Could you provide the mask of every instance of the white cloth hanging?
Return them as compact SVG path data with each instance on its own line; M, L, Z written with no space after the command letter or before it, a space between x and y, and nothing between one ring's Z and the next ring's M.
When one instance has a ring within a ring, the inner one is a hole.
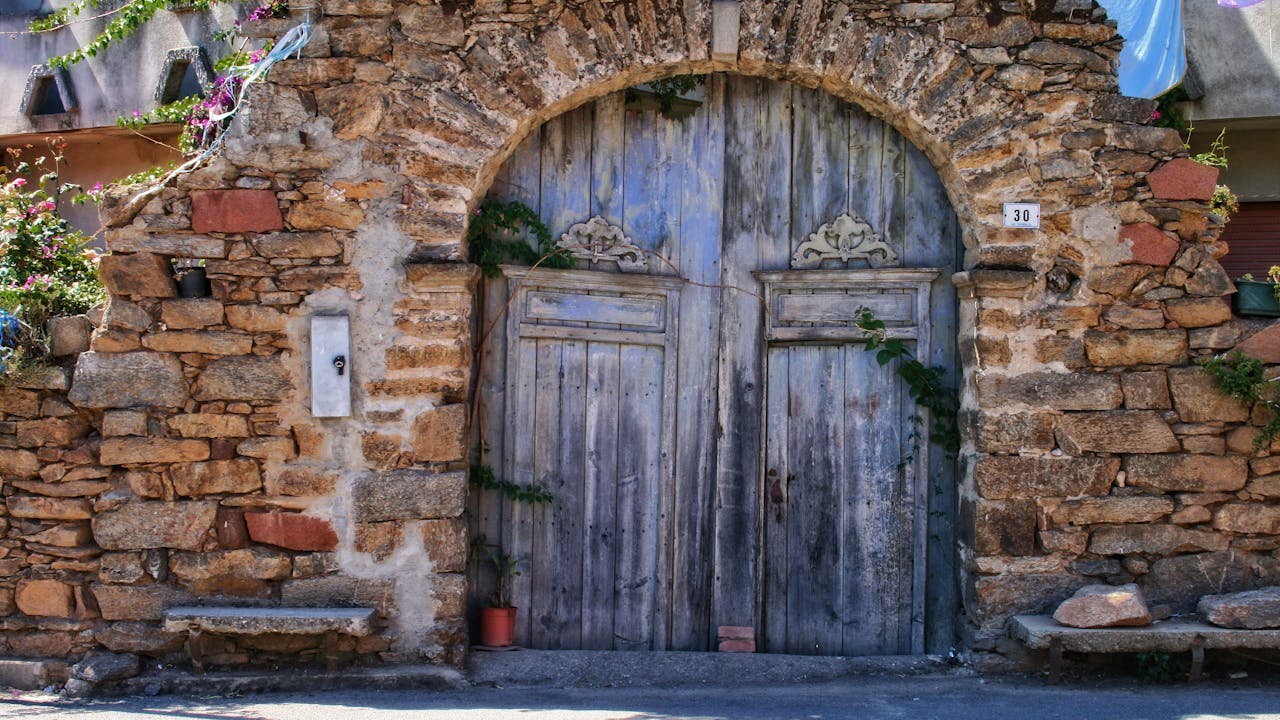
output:
M1180 83L1187 69L1182 18L1182 0L1099 0L1110 18L1117 21L1119 34L1126 40L1120 57L1119 82L1121 93L1132 97L1155 98ZM1225 0L1231 2L1250 0Z

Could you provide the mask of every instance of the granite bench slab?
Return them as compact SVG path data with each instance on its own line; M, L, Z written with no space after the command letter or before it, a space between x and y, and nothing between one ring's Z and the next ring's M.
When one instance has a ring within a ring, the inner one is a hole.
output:
M361 637L373 634L376 611L371 608L308 608L174 607L163 612L164 630L174 632L194 629L215 634L253 635L268 634L310 635L333 632Z
M1056 637L1064 650L1083 653L1176 652L1191 650L1197 644L1206 649L1259 649L1280 648L1280 629L1229 629L1194 620L1171 619L1139 627L1077 628L1061 625L1050 616L1022 615L1013 618L1010 623L1010 632L1013 637L1022 641L1031 649L1048 649Z

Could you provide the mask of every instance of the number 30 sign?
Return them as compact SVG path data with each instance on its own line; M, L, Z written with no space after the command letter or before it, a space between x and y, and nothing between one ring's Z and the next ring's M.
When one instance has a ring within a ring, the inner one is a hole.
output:
M1003 203L1003 223L1005 227L1018 228L1040 228L1040 205L1036 203Z

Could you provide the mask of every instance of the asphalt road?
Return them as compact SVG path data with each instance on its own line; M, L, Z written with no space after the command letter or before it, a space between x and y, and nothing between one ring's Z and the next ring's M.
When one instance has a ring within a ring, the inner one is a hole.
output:
M729 687L534 689L477 688L443 692L415 691L347 691L261 695L241 697L152 697L71 701L32 692L0 699L0 717L27 720L76 718L111 720L133 718L188 720L547 720L735 719L822 720L853 717L860 720L945 718L949 720L1043 720L1089 718L1135 720L1280 719L1280 686L1259 682L1239 686L1227 683L1147 685L1132 681L1049 686L1034 678L918 677L857 677L819 683L795 683Z

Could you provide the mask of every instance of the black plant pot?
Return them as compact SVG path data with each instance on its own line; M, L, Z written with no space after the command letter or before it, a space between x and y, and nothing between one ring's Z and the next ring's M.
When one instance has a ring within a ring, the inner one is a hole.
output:
M206 276L206 269L201 266L184 270L178 280L178 295L183 298L195 298L208 297L211 293L210 284Z

